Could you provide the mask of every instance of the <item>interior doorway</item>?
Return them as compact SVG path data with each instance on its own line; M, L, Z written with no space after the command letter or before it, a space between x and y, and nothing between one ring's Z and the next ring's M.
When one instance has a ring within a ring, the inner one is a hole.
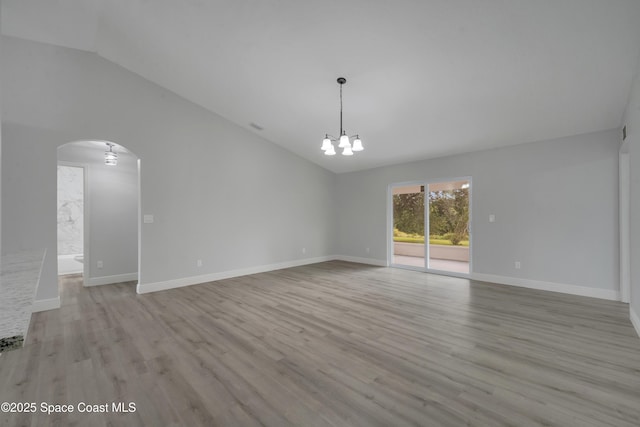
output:
M391 242L390 262L392 266L457 276L468 277L471 271L471 234L470 230L471 206L471 178L461 178L449 180L391 185L391 222L390 238Z
M58 172L58 275L82 273L83 286L95 286L138 281L140 258L140 159L132 152L120 145L109 141L85 140L64 144L57 148Z

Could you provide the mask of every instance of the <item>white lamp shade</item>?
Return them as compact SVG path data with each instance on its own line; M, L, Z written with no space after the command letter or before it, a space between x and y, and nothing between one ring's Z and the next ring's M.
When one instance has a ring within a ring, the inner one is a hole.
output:
M363 151L364 147L363 149L362 141L358 138L356 138L353 143L352 151Z
M338 147L341 148L343 148L350 145L349 137L347 135L343 134L340 138Z
M347 156L352 156L353 154L353 152L350 144L346 146L345 146L343 150L342 155Z
M329 144L329 147L325 150L324 154L328 156L331 156L336 154L336 152L334 148L333 144Z
M322 151L326 151L331 145L332 147L331 140L328 138L324 138L323 141L321 149Z

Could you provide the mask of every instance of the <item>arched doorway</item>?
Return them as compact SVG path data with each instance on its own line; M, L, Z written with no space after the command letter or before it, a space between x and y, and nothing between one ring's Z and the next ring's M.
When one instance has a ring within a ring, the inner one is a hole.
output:
M83 140L60 145L57 150L58 174L58 275L69 272L67 266L76 262L75 268L81 270L83 286L92 286L135 281L139 279L140 233L140 160L136 154L117 143L99 140ZM72 184L72 179L82 179L82 184Z

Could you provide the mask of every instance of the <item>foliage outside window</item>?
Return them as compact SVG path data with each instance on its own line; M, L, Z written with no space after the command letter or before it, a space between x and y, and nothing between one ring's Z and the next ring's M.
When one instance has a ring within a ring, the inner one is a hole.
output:
M469 235L468 231L469 213L469 189L460 189L432 192L428 194L429 205L430 244L447 244L468 246ZM425 193L421 192L393 195L394 241L398 242L419 243L424 243L424 221Z

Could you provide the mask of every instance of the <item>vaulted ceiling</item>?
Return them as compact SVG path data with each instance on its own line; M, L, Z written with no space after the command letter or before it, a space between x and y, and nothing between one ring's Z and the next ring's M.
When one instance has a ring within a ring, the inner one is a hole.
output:
M324 0L320 1L278 0L2 0L2 34L90 51L122 66L323 167L338 173L409 161L620 127L640 51L640 0ZM360 133L366 150L351 157L325 157L319 149L324 133L339 134L339 93L336 78L341 75L349 80L344 87L344 121L348 134Z

